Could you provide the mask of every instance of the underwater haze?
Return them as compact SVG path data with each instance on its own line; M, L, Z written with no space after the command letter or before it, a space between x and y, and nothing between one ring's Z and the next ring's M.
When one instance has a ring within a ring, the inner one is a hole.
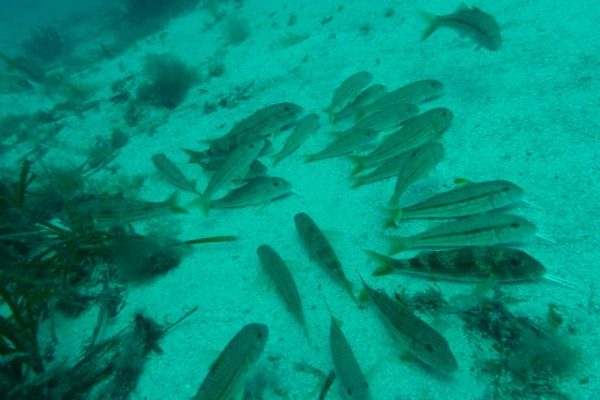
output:
M591 0L568 3L553 1L409 1L143 0L29 1L1 0L0 25L0 390L2 399L391 400L596 399L600 390L600 296L599 277L600 153L600 35L596 32L600 4Z

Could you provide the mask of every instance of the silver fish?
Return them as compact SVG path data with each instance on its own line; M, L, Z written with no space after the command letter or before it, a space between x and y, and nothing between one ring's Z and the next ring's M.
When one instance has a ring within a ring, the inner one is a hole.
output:
M468 183L452 190L441 193L413 205L389 210L390 224L398 225L401 220L420 218L456 218L485 213L494 209L503 208L522 200L524 193L523 189L513 183L503 180L494 180L492 181Z
M445 338L432 327L409 310L406 305L393 300L383 292L370 288L363 279L364 287L369 297L373 302L389 328L399 341L404 349L413 355L421 362L437 371L447 375L454 373L458 368L458 364Z
M362 149L371 143L376 139L378 132L370 129L355 129L351 128L348 132L340 133L336 139L322 150L316 153L305 156L305 162L311 162L343 156Z
M396 181L394 192L390 200L390 205L396 205L401 196L409 186L423 177L443 159L444 153L444 149L442 145L434 142L435 143L428 143L410 151L405 159Z
M518 216L506 214L480 214L439 225L413 236L401 237L389 237L391 254L395 254L401 251L417 248L440 248L474 246L482 246L508 244L522 242L536 234L536 226L525 218Z
M262 266L274 283L290 310L294 316L304 329L307 335L305 319L301 299L295 281L286 264L277 252L270 245L262 245L257 248L257 254Z
M283 197L291 193L292 189L291 184L282 178L276 177L270 177L264 176L246 180L242 186L234 189L222 198L210 201L210 208L222 209L229 208L237 208L261 205L266 205L275 200Z
M316 132L319 126L319 118L318 114L313 113L306 116L300 120L294 130L290 135L281 150L272 157L273 164L276 165L285 158L292 154L294 152L307 140L309 136Z
M221 167L214 173L205 190L202 194L199 201L207 215L211 205L210 200L215 193L235 179L244 176L247 172L250 165L256 158L261 151L263 146L263 141L243 145L235 149L227 158Z
M232 338L212 365L193 400L229 400L235 398L240 392L242 388L244 378L250 368L258 359L263 351L269 336L269 331L266 325L256 323L252 323L245 326Z
M422 145L432 141L438 140L443 132L448 128L453 118L453 114L450 110L443 108L436 108L407 120L401 128L395 132L383 138L380 144L373 151L366 155L362 156L355 156L350 158L356 166L352 174L358 173L367 168L377 164L385 160L414 149Z
M329 114L331 118L356 98L357 95L371 82L373 78L372 74L366 71L362 71L352 75L344 80L334 93L333 97L329 106L324 111Z
M199 194L196 188L196 182L192 180L187 179L185 175L181 171L172 161L168 159L164 153L160 153L152 156L152 161L154 166L169 183L176 187L189 192Z
M303 245L311 258L317 262L322 267L330 273L333 277L341 282L349 293L352 298L356 300L351 283L347 278L335 251L321 230L314 221L308 214L302 212L295 215L294 219L297 232Z

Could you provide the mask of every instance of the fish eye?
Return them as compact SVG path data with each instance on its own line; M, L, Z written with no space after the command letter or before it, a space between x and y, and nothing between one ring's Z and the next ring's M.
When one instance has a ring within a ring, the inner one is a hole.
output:
M513 266L517 266L521 265L521 261L518 259L512 259L511 258L510 263Z
M428 344L425 345L425 349L429 352L432 353L433 351L433 347L432 345L428 343Z
M261 339L263 335L262 336L262 332L258 332L257 337L257 338Z
M350 388L347 389L347 394L350 396L352 396L352 389Z
M273 182L272 184L274 187L278 187L279 186L279 182L275 182L277 181Z
M503 192L507 192L511 190L510 189L509 187L503 187L502 190Z
M510 226L510 227L515 228L519 228L521 225L519 223L513 222L515 223L511 223Z

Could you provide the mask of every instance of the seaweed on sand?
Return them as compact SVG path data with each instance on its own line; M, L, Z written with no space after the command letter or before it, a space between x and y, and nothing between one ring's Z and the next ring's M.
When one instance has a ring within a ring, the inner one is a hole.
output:
M559 332L551 326L537 324L529 318L512 314L499 300L483 299L480 304L464 312L462 316L468 328L479 332L486 338L490 339L497 354L483 363L485 372L491 373L495 378L488 394L488 398L516 399L531 398L563 399L568 398L559 388L560 381L573 371L579 360L580 352L569 340L566 333Z
M70 367L58 367L49 371L35 379L8 391L7 400L27 398L49 398L79 400L88 399L106 399L117 400L130 398L131 393L136 387L148 355L152 352L163 353L158 343L163 336L171 329L196 311L198 307L194 307L173 323L162 326L151 319L141 314L136 314L132 326L108 339L92 346L86 350L78 362Z
M173 109L183 102L190 88L196 83L198 76L194 70L176 57L168 54L152 54L147 57L145 63L144 70L146 77L146 81L139 86L137 92L137 100L161 107Z
M25 55L47 63L55 61L59 58L67 54L70 49L70 46L63 33L57 28L51 25L45 25L31 30L30 34L21 44L21 49Z

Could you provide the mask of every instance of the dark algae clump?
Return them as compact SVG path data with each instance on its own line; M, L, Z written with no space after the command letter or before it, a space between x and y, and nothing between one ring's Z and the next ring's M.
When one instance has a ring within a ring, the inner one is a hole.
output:
M147 57L144 67L144 72L146 76L146 81L139 86L137 92L137 101L146 102L155 106L173 109L180 105L185 99L190 88L194 85L198 78L196 72L190 67L174 56L166 54L154 54Z

